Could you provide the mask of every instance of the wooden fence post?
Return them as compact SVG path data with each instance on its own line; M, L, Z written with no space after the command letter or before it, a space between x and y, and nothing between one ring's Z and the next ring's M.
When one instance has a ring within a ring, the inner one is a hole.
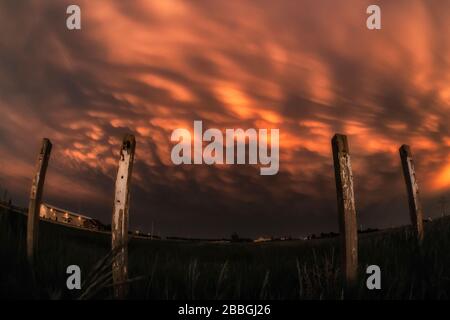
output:
M130 189L130 184L136 144L134 135L126 135L123 140L122 146L120 152L119 166L115 186L115 196L112 219L112 249L115 254L112 265L112 271L114 286L114 296L118 299L123 299L127 296L128 290L128 252L127 247L128 243L128 232Z
M40 209L46 173L51 152L52 144L49 139L45 138L44 137L36 165L35 174L32 181L29 203L27 222L27 257L31 266L34 262L34 259L36 255L38 244Z
M337 201L342 253L342 269L347 286L352 287L357 279L358 261L358 243L357 224L353 185L353 178L348 143L346 135L335 134L332 140L332 145L337 196Z
M423 214L421 205L419 197L419 193L418 182L416 176L413 159L411 151L410 146L406 145L402 145L399 150L403 171L408 197L410 215L411 221L415 231L419 244L423 239L424 235L423 224Z

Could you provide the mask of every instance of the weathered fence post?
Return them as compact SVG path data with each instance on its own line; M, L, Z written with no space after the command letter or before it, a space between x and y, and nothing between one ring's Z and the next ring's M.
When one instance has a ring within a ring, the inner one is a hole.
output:
M344 135L336 134L332 140L332 145L337 196L337 201L339 220L339 225L341 237L342 259L342 268L347 286L349 287L353 286L357 278L358 262L358 245L357 222L353 186L353 178L347 137Z
M406 145L402 145L399 150L406 186L408 197L410 215L411 221L415 231L419 244L423 239L424 234L423 225L423 214L421 205L419 197L419 190L411 151L410 146Z
M29 204L27 222L27 255L30 265L32 265L37 251L39 229L40 209L46 173L51 152L52 145L49 139L43 138L42 144L39 155L37 160L35 174L32 181Z
M115 186L115 196L112 219L112 249L115 254L112 265L114 288L114 298L121 299L125 298L128 292L128 251L127 253L129 210L130 188L130 183L134 158L136 141L134 135L126 135L123 140L122 146L120 152L119 166Z

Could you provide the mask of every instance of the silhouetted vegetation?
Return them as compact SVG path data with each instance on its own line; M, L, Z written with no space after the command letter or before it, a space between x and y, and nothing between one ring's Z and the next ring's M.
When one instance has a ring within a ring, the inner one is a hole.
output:
M155 240L132 238L129 245L129 274L131 279L130 298L167 299L337 299L347 298L374 299L418 299L427 298L450 299L450 236L450 218L442 218L426 224L426 238L421 248L417 246L410 228L401 228L365 234L359 236L360 275L358 287L351 294L344 292L339 276L339 238L304 241L288 241L257 243L215 243L184 241ZM25 256L26 216L16 213L9 213L4 210L0 214L0 296L11 298L88 298L111 298L111 280L107 273L110 269L110 234L86 231L42 221L40 225L39 253L33 278L27 265ZM81 291L67 291L66 286L66 267L72 264L80 265L84 283ZM366 265L378 264L382 271L382 290L370 291L366 289Z

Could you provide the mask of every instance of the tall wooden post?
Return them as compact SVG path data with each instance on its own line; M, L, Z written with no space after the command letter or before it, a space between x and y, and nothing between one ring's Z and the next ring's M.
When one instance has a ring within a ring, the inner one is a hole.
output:
M51 152L52 144L49 139L45 138L44 137L36 165L35 174L32 181L28 211L27 226L27 255L30 265L34 264L34 259L37 251L39 230L40 209L46 173Z
M358 246L357 223L353 185L353 178L348 143L346 135L336 134L332 140L332 145L337 196L337 201L339 220L339 225L341 237L342 259L342 268L347 286L349 287L353 286L357 278L358 264Z
M130 184L136 144L134 135L126 135L123 140L122 146L120 152L120 157L118 171L115 186L115 196L112 219L112 249L115 253L112 265L114 288L114 296L118 299L123 299L127 296L128 290L127 279L128 281L128 252L127 248L128 242L129 203L130 197Z
M423 239L424 234L423 225L423 214L421 205L419 197L419 192L418 183L415 171L413 159L411 151L410 146L406 145L402 145L399 150L406 186L408 197L410 215L411 221L415 231L419 244Z

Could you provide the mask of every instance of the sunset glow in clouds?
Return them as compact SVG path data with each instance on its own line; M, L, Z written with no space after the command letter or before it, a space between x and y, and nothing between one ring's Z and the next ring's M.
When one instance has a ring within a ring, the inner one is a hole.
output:
M133 227L148 231L153 221L161 235L210 236L227 236L235 231L243 235L297 235L338 229L330 139L337 132L348 135L354 171L356 203L360 223L365 226L384 227L408 222L408 209L398 153L400 144L411 144L427 216L438 215L437 197L450 190L450 33L450 1L377 1L382 10L382 30L370 31L365 28L366 9L370 1L194 1L76 1L82 12L82 31L70 31L65 28L66 9L70 1L44 1L3 1L0 7L0 109L2 116L0 123L0 184L8 188L18 203L26 206L36 154L42 137L49 137L54 145L44 197L50 203L109 222L112 208L113 184L121 138L127 132L136 134L137 142L130 222ZM172 130L191 127L194 120L202 120L207 128L280 129L280 169L276 176L259 176L258 167L249 165L174 166L170 158Z

